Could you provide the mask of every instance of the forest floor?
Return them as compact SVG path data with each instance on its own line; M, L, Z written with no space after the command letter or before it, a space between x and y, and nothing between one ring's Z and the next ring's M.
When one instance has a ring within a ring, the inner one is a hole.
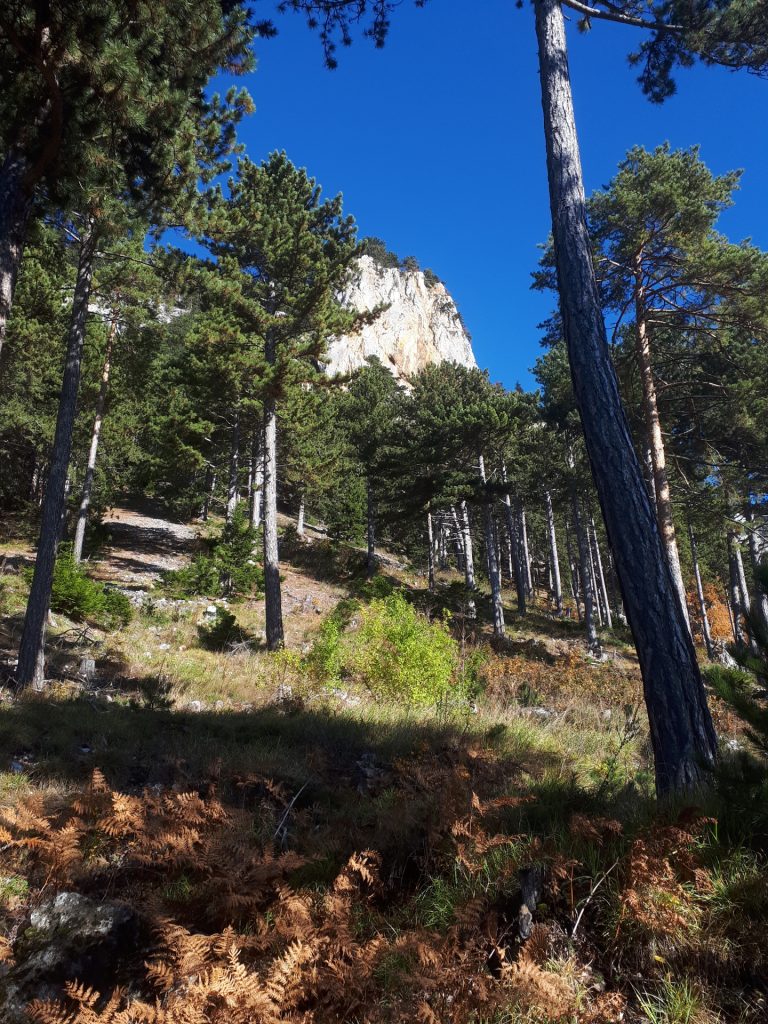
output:
M639 669L626 633L603 633L608 658L599 664L586 656L578 623L556 619L542 601L522 620L509 611L507 641L493 642L482 599L477 622L451 621L463 650L478 656L480 685L474 703L422 710L309 678L303 659L340 600L368 601L361 553L314 536L282 545L287 651L274 656L263 649L263 601L249 600L230 605L249 640L225 652L206 651L197 636L210 599L177 600L163 591L162 574L193 556L201 529L126 509L109 514L107 543L92 564L94 575L131 593L138 612L127 626L111 633L52 616L48 690L17 699L0 694L0 1020L24 1020L24 1006L38 1022L187 1024L439 1022L443 1024L719 1024L763 1024L768 1018L768 871L757 839L765 840L765 814L737 793L711 794L686 807L656 804ZM0 642L10 669L24 603L30 546L8 543L3 547ZM457 580L442 573L437 596L428 595L423 577L391 560L380 572L435 619L455 600ZM715 696L712 709L725 748L744 749L744 727ZM64 911L73 904L91 921L77 933Z

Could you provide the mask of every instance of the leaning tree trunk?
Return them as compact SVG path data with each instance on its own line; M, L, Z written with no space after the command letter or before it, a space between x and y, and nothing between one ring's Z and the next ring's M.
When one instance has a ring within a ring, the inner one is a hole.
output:
M613 627L611 610L601 554L594 519L590 516L590 525L593 541L595 557L595 563L603 608L603 617L607 628L612 629Z
M366 511L367 533L367 572L369 576L374 574L376 567L375 542L375 501L371 479L367 479L367 504Z
M502 599L500 570L494 534L493 513L490 495L485 495L485 501L483 507L485 542L486 546L493 616L494 636L503 637L505 633L504 613ZM486 486L486 479L484 459L481 454L478 459L478 466L481 483Z
M428 588L430 592L434 592L435 588L435 549L433 527L433 520L431 511L427 511L426 519L427 527L427 544L428 566Z
M584 610L584 620L588 650L596 658L602 658L602 651L595 623L595 594L589 541L584 527L576 488L571 489L571 507L577 543L582 595Z
M232 428L230 454L228 489L226 511L226 523L232 522L239 500L239 459L240 437L240 420L239 407L234 409L234 419Z
M695 582L702 629L702 633L708 658L710 661L714 660L714 649L706 605L698 556L698 548L692 526L689 520L688 530Z
M28 162L18 151L11 149L7 154L0 170L0 355L6 337L7 325L11 312L15 288L21 263L32 206L32 198L25 188L24 179L28 170Z
M555 521L550 491L545 491L545 501L550 547L550 555L553 586L557 616L563 616L563 600Z
M674 584L687 622L689 621L685 588L677 543L666 463L666 455L660 421L656 388L652 366L644 288L641 280L642 268L639 257L635 269L635 283L634 292L636 319L635 332L636 354L642 386L647 445L651 459L657 519L670 567Z
M90 295L97 233L93 221L89 218L81 238L76 282L74 292L65 363L52 451L41 516L41 524L34 571L20 644L16 680L16 687L20 690L32 685L39 689L44 683L44 655L46 624L50 606L52 582L57 550L65 511L66 491Z
M264 450L263 454L264 488L263 515L264 519L263 542L265 587L266 641L269 651L280 649L284 643L278 545L277 516L277 455L276 432L276 405L274 397L270 395L265 399L263 408L264 420ZM267 362L273 363L275 358L275 341L268 339L266 347Z
M461 534L464 564L465 586L468 593L467 604L467 613L470 618L476 618L476 607L474 597L474 593L476 589L472 540L468 511L466 501L462 501L459 508Z
M695 788L707 778L717 756L717 742L692 641L632 442L608 346L586 222L585 197L568 68L564 19L558 0L535 0L551 212L563 327L568 350L573 388L582 422L587 449L641 669L655 760L656 788L659 795Z
M522 616L526 614L527 599L524 573L521 556L521 547L515 521L515 516L510 495L506 490L503 496L508 539L510 547L512 570L516 590L518 614ZM503 483L507 482L506 466L502 463L501 471Z
M78 514L73 547L73 557L75 562L81 562L88 516L90 506L101 431L111 370L112 350L117 331L117 316L113 314L108 333L99 391L97 398L94 422Z

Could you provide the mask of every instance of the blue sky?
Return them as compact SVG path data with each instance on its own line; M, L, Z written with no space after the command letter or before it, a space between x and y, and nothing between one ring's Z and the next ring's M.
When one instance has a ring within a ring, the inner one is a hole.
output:
M274 149L285 149L293 162L306 167L328 193L343 192L346 211L356 216L361 235L379 235L401 256L413 255L441 276L456 300L471 333L478 363L508 386L533 384L529 369L540 352L538 323L550 312L552 299L529 291L530 274L537 261L537 246L549 233L549 216L535 38L532 9L517 10L511 0L432 0L420 11L407 0L395 14L386 48L377 52L365 38L339 53L341 66L333 72L324 69L319 41L296 14L277 17L278 37L257 43L258 71L246 81L258 108L240 132L250 157L258 161ZM744 167L745 173L735 207L723 216L720 227L734 240L748 237L768 248L768 83L743 73L701 68L679 72L677 97L658 107L644 99L625 57L638 38L637 30L597 23L587 36L569 28L570 61L587 191L607 183L628 148L637 143L649 148L668 140L675 148L700 144L703 158L716 173ZM468 19L467 9L483 11Z

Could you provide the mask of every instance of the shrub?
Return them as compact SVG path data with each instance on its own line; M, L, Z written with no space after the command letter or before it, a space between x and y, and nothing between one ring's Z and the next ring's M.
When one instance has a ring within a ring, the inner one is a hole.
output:
M458 664L458 646L443 623L430 622L410 605L402 594L396 593L386 598L374 601L363 611L360 628L347 645L347 670L375 696L382 698L399 698L418 705L434 705L443 701L453 688Z
M216 617L209 622L201 623L198 627L198 635L201 646L211 651L221 651L235 644L242 643L248 640L249 636L245 630L238 625L235 615L227 609L219 606L216 610Z
M109 589L89 577L81 564L74 562L71 545L62 545L55 564L51 592L51 610L65 615L75 621L84 621L110 629L125 625L132 619L133 610L129 597L117 591Z
M250 523L246 505L238 505L231 521L224 526L218 538L211 541L209 551L199 553L188 566L166 573L164 579L165 589L172 597L183 597L199 595L210 595L226 597L247 596L263 590L264 577L263 570L255 554L257 543L257 532Z

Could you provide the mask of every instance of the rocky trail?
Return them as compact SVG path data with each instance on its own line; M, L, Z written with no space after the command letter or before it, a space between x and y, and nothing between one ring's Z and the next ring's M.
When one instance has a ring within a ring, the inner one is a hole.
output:
M185 564L194 552L198 535L193 527L133 509L118 507L110 510L102 521L110 536L109 543L93 567L93 577L125 589L142 590L151 588L165 572L179 568Z

